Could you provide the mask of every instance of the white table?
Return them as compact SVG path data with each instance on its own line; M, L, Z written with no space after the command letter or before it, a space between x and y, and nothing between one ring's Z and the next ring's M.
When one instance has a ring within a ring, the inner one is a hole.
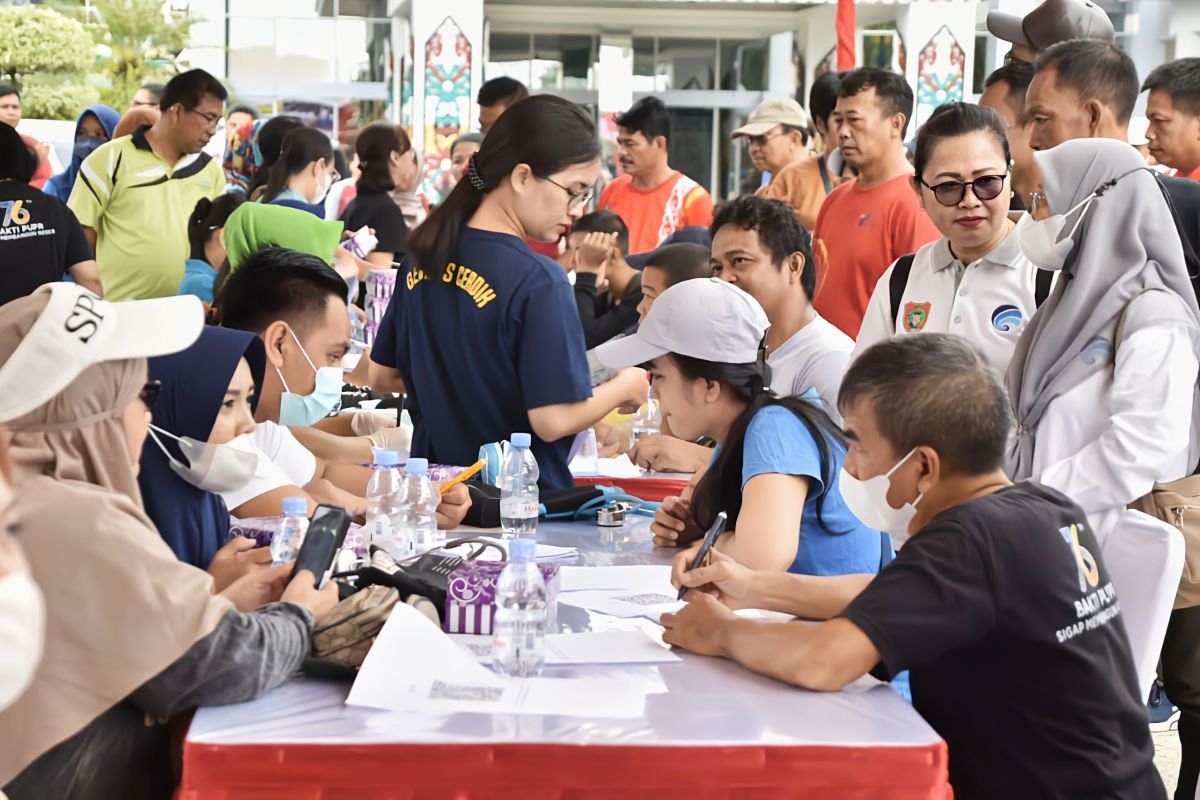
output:
M589 798L759 797L888 798L895 800L949 798L946 747L937 735L890 687L866 679L838 693L811 693L753 674L729 662L682 653L682 663L645 666L555 668L546 674L570 674L570 670L654 673L669 691L648 696L644 718L628 720L590 719L567 716L460 714L433 716L344 706L348 685L296 679L248 704L199 710L187 738L180 800L255 798L454 798ZM538 538L552 544L577 546L584 564L668 563L671 554L651 547L647 522L639 521L612 532L584 523L546 523ZM653 623L615 619L559 604L559 625L566 630L608 629Z

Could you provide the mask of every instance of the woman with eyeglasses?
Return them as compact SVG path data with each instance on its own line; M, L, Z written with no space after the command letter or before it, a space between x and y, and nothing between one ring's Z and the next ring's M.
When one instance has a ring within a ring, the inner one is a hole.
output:
M595 124L580 106L545 94L517 102L498 119L451 194L405 241L408 257L371 352L370 385L378 391L406 391L414 426L412 455L441 463L473 464L481 445L507 439L515 432L531 432L543 489L573 486L567 459L573 435L594 425L616 407L641 405L649 389L644 369L628 369L593 389L575 301L565 273L558 263L531 250L524 241L554 242L567 233L585 209L600 168L600 151Z
M925 332L953 333L966 337L1001 375L1007 368L1020 333L1050 289L1052 274L1038 270L1021 251L1017 237L1027 218L1010 216L1011 157L1003 121L995 111L972 104L954 103L940 106L917 132L913 184L923 208L942 237L897 260L877 283L856 343L855 356L892 335Z

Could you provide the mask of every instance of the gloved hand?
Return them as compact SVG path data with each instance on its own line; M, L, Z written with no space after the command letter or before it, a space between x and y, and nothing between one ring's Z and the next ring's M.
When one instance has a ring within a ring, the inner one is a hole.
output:
M354 433L359 436L368 436L380 430L397 427L397 417L395 411L358 411L351 415L351 426Z
M396 451L402 458L406 458L411 448L412 429L408 427L395 427L393 428L383 428L373 432L366 437L376 448Z

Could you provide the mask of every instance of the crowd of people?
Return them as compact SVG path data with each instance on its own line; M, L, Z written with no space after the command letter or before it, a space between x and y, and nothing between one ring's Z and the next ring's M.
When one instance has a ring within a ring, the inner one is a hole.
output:
M454 188L433 206L417 194L424 161L402 126L369 123L346 149L297 118L228 105L227 88L200 69L142 89L127 112L92 105L78 115L72 161L54 174L45 148L18 134L20 95L0 86L0 330L0 580L0 784L10 797L168 797L174 784L167 720L194 707L248 700L288 679L311 648L313 625L339 598L230 530L231 518L278 517L284 497L365 514L373 448L406 450L433 463L469 466L483 445L529 430L544 490L570 487L572 441L593 431L606 451L651 470L691 474L686 491L663 502L651 527L655 546L677 549L672 577L689 602L663 620L665 641L811 690L834 691L868 673L886 681L909 673L912 703L947 742L956 797L1164 798L1148 723L1177 723L1183 752L1175 800L1192 800L1200 772L1200 525L1193 518L1200 482L1200 96L1200 59L1176 59L1140 78L1103 11L1085 0L1051 0L1023 17L992 12L988 29L1012 49L977 103L948 102L913 130L914 92L901 75L869 67L820 75L806 97L765 99L733 133L762 177L754 192L721 200L671 165L671 116L659 98L646 97L615 118L619 175L605 175L593 113L502 77L480 87L480 132L458 135L447 151ZM336 415L346 384L404 398L412 434L386 414ZM371 277L394 276L395 290L356 366ZM462 484L441 498L438 527L459 527L472 503ZM705 566L690 569L704 531L723 512L729 521ZM658 408L659 430L634 438L621 410ZM775 609L807 621L779 624L734 615L736 608ZM1147 94L1147 126L1130 138L1138 95ZM224 121L226 158L203 152Z

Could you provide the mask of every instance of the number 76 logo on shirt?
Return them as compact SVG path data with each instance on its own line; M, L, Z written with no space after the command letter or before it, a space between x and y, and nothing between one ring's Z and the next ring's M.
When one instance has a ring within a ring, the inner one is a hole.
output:
M27 224L30 220L30 214L28 210L23 207L24 200L13 200L0 202L0 208L4 209L4 215L3 220L0 224L0 227L7 227L11 224L22 225Z

